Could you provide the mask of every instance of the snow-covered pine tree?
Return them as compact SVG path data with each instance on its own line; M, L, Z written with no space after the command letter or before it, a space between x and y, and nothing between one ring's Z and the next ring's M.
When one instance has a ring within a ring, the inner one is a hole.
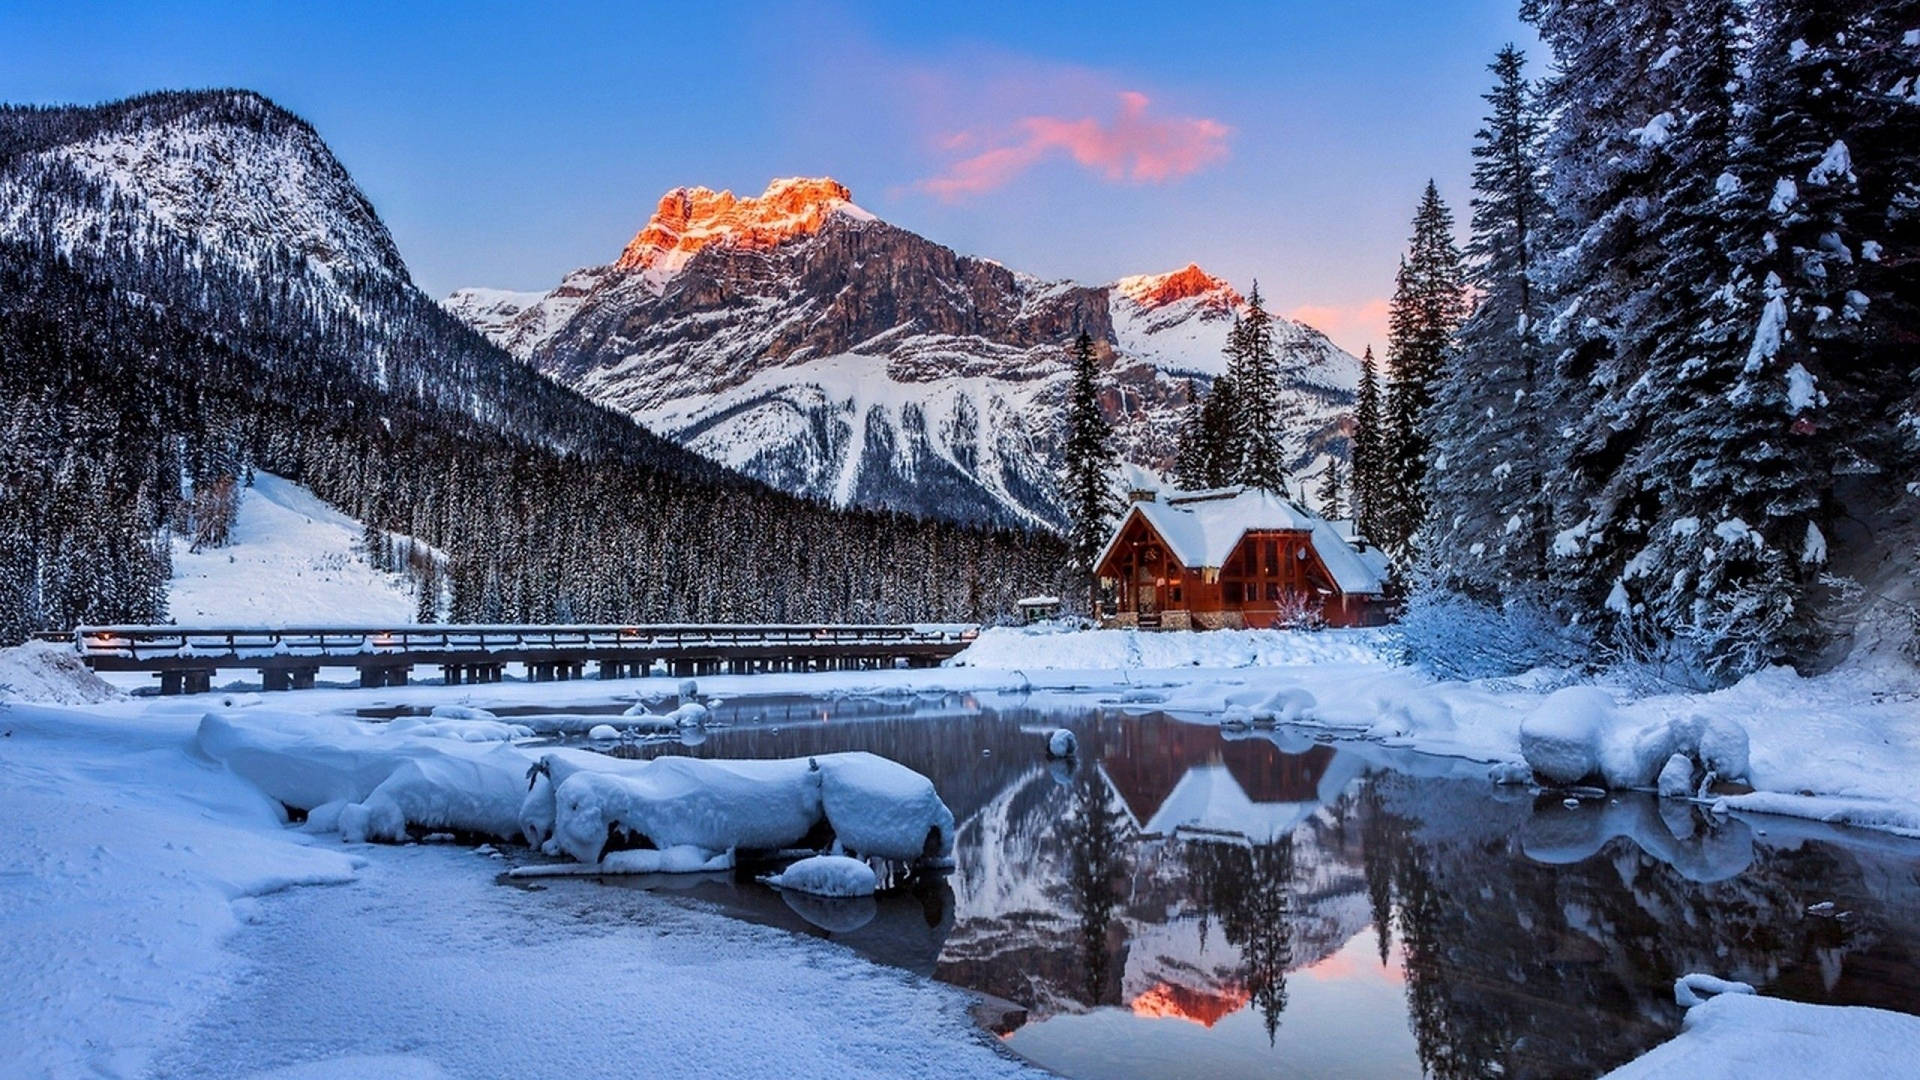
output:
M1344 507L1342 488L1342 476L1340 464L1337 458L1329 458L1328 466L1323 472L1316 494L1319 515L1330 520L1336 520L1344 517Z
M1206 442L1204 407L1196 381L1190 377L1184 382L1186 399L1178 432L1178 443L1174 468L1175 479L1179 484L1192 488L1207 487L1208 457Z
M1533 279L1538 230L1547 212L1540 190L1539 144L1542 124L1520 49L1508 44L1490 65L1495 85L1484 97L1490 109L1475 139L1471 238L1467 247L1467 280L1477 300L1433 386L1433 405L1420 422L1433 449L1425 494L1429 510L1423 547L1435 556L1426 563L1437 575L1424 585L1463 592L1481 602L1497 604L1527 594L1544 575L1546 544L1540 468L1542 442L1536 409L1539 351L1537 332L1541 307Z
M1239 341L1228 374L1234 393L1237 459L1231 481L1283 494L1288 476L1283 439L1285 422L1281 407L1279 375L1270 313L1265 310L1256 280L1248 294L1246 310L1237 324Z
M1543 83L1541 107L1552 119L1544 143L1545 193L1551 213L1538 269L1548 309L1541 337L1545 352L1538 407L1545 434L1543 488L1549 522L1548 595L1561 620L1584 627L1603 621L1604 604L1646 525L1636 506L1624 506L1602 494L1631 450L1635 434L1621 403L1643 370L1644 355L1635 345L1641 305L1659 290L1655 272L1666 260L1650 218L1659 198L1664 167L1660 138L1671 125L1672 74L1662 59L1674 45L1668 33L1678 0L1526 0L1522 8L1554 55L1553 74Z
M1386 504L1381 511L1382 545L1406 555L1426 514L1424 483L1430 452L1423 420L1454 336L1466 314L1467 297L1462 257L1453 237L1453 217L1430 179L1415 214L1408 253L1401 263L1389 309L1389 362L1394 374L1388 401L1383 475L1387 476Z
M1200 461L1202 465L1201 477L1195 486L1203 488L1218 488L1233 483L1238 461L1238 445L1235 428L1236 410L1236 389L1229 374L1223 374L1215 378L1202 406ZM1230 339L1238 338L1237 330Z
M1384 468L1385 439L1383 406L1376 361L1370 344L1363 353L1361 378L1356 399L1350 456L1353 511L1359 533L1371 540L1380 536L1380 515L1386 504Z
M1112 477L1118 461L1110 425L1101 411L1098 398L1096 353L1091 336L1082 331L1069 352L1072 369L1064 419L1062 490L1069 518L1068 541L1076 573L1090 579L1094 560L1105 541L1112 518L1118 509L1112 487Z

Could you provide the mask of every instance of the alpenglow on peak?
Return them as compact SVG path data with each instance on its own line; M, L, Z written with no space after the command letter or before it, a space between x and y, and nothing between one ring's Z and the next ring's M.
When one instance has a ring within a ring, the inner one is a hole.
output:
M830 178L787 178L774 180L758 197L737 197L729 189L717 192L705 187L678 187L664 194L650 220L625 249L614 266L621 271L649 271L657 275L673 274L701 249L717 244L748 249L769 249L793 238L816 233L833 214L843 214L865 221L874 216L852 203L849 188Z

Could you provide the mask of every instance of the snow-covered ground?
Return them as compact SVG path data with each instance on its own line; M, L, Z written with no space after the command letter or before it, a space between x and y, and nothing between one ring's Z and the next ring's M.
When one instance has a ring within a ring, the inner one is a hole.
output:
M304 487L272 474L257 472L252 487L244 488L229 546L193 552L184 540L176 539L172 555L174 575L169 590L169 612L174 622L199 625L404 624L412 622L417 605L403 576L376 571L365 558L362 525L319 499Z
M572 704L675 693L673 680L314 690L258 697L232 691L170 699L105 696L88 676L19 649L0 656L0 671L32 670L40 683L0 709L0 833L14 840L0 884L0 922L23 947L0 951L0 1031L32 1075L293 1075L305 1076L578 1075L609 1059L645 1062L654 1075L1003 1075L1020 1071L966 1022L966 994L871 965L840 950L633 894L631 918L589 917L563 900L580 882L550 878L540 901L492 882L491 861L465 849L342 845L337 837L284 827L278 802L200 749L205 714L262 717L293 710L288 729L339 724L320 715L378 704L442 707L440 717L381 738L441 741L451 763L478 761L505 743L467 740L495 730L460 705ZM1486 762L1490 776L1518 768L1521 723L1570 678L1550 671L1503 681L1441 682L1382 659L1378 632L1154 634L993 629L951 667L935 670L703 678L704 694L912 695L933 690L1025 692L1035 708L1090 704L1164 711L1197 723L1257 719L1263 710L1391 747ZM1853 668L1815 679L1768 671L1718 694L1639 696L1602 684L1611 723L1629 735L1682 716L1733 719L1749 734L1754 795L1726 800L1736 808L1828 816L1903 833L1920 830L1912 778L1920 768L1920 706L1898 672ZM1720 1015L1766 1006L1713 1003L1666 1054L1689 1063L1730 1029ZM21 696L73 701L72 708L20 703ZM343 889L285 891L294 884L346 885ZM1654 1060L1640 1075L1676 1075ZM725 1017L732 1035L715 1035L712 1018ZM1781 1032L1802 1021L1767 1016Z

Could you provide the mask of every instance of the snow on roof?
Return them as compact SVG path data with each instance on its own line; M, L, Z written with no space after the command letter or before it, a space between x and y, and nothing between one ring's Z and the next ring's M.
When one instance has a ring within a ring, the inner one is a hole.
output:
M1016 601L1016 606L1021 607L1044 606L1059 606L1062 601L1057 596L1043 595L1022 598Z
M1348 594L1379 594L1390 572L1390 563L1378 548L1358 548L1350 524L1343 528L1314 514L1286 497L1258 488L1230 487L1192 492L1164 491L1158 501L1132 503L1104 546L1096 565L1106 560L1135 513L1144 518L1162 538L1182 564L1192 569L1221 567L1248 531L1301 531L1310 533L1313 547L1341 591Z

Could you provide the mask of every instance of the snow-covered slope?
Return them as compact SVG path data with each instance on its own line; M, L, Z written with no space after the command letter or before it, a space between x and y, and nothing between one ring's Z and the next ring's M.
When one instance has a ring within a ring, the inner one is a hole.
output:
M1104 401L1129 459L1161 469L1170 464L1188 376L1203 388L1223 369L1222 346L1242 297L1196 266L1097 286L1042 280L955 252L875 218L830 179L787 179L748 199L700 188L675 189L613 264L578 270L541 297L484 289L460 290L444 302L449 311L550 375L710 458L791 491L849 504L896 508L972 520L1053 525L1062 520L1053 488L1058 451L1057 420L1068 376L1067 345L1084 329L1102 354ZM1344 456L1343 418L1358 376L1358 363L1313 329L1281 318L1276 324L1296 469L1309 474L1327 452Z
M412 622L416 604L404 576L374 570L362 549L362 524L333 509L298 484L266 473L256 473L252 487L244 489L230 546L194 552L177 537L172 555L174 573L169 592L169 612L175 621L204 625L323 624L403 624Z

